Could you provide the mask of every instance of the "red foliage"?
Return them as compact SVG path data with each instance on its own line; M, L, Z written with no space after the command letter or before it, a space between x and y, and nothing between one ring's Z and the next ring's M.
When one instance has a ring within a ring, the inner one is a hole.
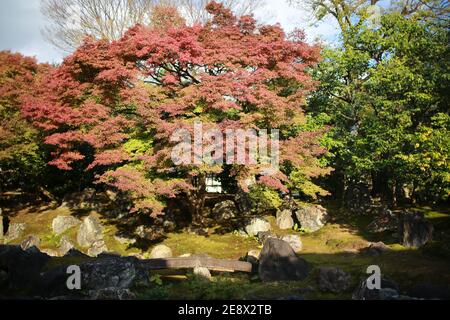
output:
M214 18L205 25L186 26L178 17L160 19L158 24L149 27L138 25L128 31L122 39L111 43L89 39L46 78L37 94L27 97L22 111L47 133L46 143L56 146L55 159L50 163L64 170L70 170L74 162L87 159L83 152L93 152L91 163L85 164L88 170L99 170L101 181L129 193L135 200L135 210L149 209L154 215L161 213L164 206L161 200L179 193L198 194L194 177L218 171L217 167L199 166L174 167L170 157L172 144L169 138L176 128L185 128L192 131L194 121L202 121L205 127L215 126L224 131L228 128L280 128L283 133L298 125L303 117L301 106L315 84L305 70L319 60L319 48L305 43L298 38L290 41L278 24L259 26L251 15L237 18L220 4L212 1L207 8ZM301 160L323 153L314 137L284 136L281 143L286 155L282 160L301 166ZM280 173L274 176L261 178L259 182L286 192L286 176ZM240 183L247 178L258 173L259 165L252 168L235 168L236 177ZM149 142L149 146L140 151L130 150L123 145L128 141Z

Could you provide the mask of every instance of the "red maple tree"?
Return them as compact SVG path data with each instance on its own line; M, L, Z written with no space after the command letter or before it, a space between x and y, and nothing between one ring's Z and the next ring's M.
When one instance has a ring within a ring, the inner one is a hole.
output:
M193 133L194 122L201 122L204 128L234 129L280 129L281 171L271 175L260 175L262 165L233 165L232 175L244 190L248 191L247 179L257 177L256 183L286 192L292 170L303 171L307 179L327 172L316 159L326 151L317 142L322 132L303 132L300 128L306 121L301 107L315 84L306 70L319 60L320 47L306 44L300 36L287 37L279 25L259 25L252 16L236 18L231 11L213 1L206 7L213 19L204 25L187 26L178 15L167 19L168 10L160 10L162 16L154 26L137 25L129 30L122 39L111 43L89 39L50 74L38 92L27 99L22 112L46 133L46 143L55 146L54 160L50 163L63 170L71 170L74 163L82 161L87 170L96 170L98 181L128 193L134 204L133 210L148 212L155 216L163 213L166 199L173 197L185 197L190 206L193 221L201 224L206 191L205 179L208 174L221 172L224 166L201 164L174 165L170 155L175 143L171 139L175 130L183 128Z

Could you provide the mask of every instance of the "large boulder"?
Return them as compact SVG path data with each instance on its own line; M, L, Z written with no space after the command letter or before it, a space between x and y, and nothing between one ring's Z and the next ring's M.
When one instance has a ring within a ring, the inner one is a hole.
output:
M267 220L260 218L253 218L250 222L245 228L245 230L249 236L257 236L259 232L266 232L271 230L271 226L270 224Z
M22 241L21 246L22 250L27 250L33 247L39 248L40 244L40 238L34 235L29 235L26 239Z
M69 251L75 247L74 245L67 236L63 236L60 240L59 247L59 252L61 256L62 256L66 255Z
M5 243L7 243L17 239L17 238L21 237L27 227L25 223L11 223L5 236L5 240L4 238Z
M13 297L14 294L31 294L36 293L39 287L41 271L51 258L47 255L42 253L34 247L27 250L22 250L21 246L0 245L0 269L2 272L2 280L0 284L0 297L7 298Z
M103 239L102 228L100 221L96 217L88 216L83 221L78 231L77 236L77 241L80 246L86 248L90 247L95 243Z
M393 281L382 276L381 281L381 289L369 289L367 286L367 279L361 280L357 287L354 291L352 295L352 300L397 300L401 298L399 292L399 288L397 284Z
M237 210L236 206L234 202L230 200L226 200L216 204L212 210L212 217L218 221L222 221L231 219L236 217L237 215Z
M270 238L277 238L279 237L275 234L269 231L261 231L263 232L258 232L257 236L258 242L264 245L265 241Z
M104 240L100 240L98 241L93 243L89 249L88 248L87 254L92 257L95 257L99 255L108 251L108 249Z
M326 209L319 205L307 205L301 207L296 211L296 215L302 229L307 231L312 232L316 231L320 229L325 225L328 220L328 214Z
M265 243L259 258L259 276L263 282L280 281L301 280L305 279L308 275L310 268L307 262L296 255L294 251L288 243L279 239L268 238Z
M351 276L342 270L338 268L330 267L322 267L318 269L317 276L318 285L320 290L324 292L341 293L346 291L350 288L351 284Z
M171 258L173 255L172 250L168 247L164 245L159 245L155 247L154 247L151 252L150 254L150 258L154 259L163 258Z
M299 235L286 235L280 238L284 241L288 243L290 243L289 244L295 252L301 251L303 249L303 245Z
M81 222L80 220L72 216L64 216L60 215L53 219L52 224L52 228L54 233L58 235L62 234L63 233L69 229L73 227L77 226L82 223Z
M105 289L95 290L90 290L89 293L89 299L92 300L105 300L109 301L114 300L134 300L136 299L136 295L128 289L106 288Z
M432 223L426 220L423 214L419 213L413 213L405 212L400 215L399 224L398 230L400 239L405 247L420 247L424 246L427 242L431 241L434 229Z
M276 223L279 229L284 230L288 229L292 229L294 225L294 221L292 217L292 212L289 210L281 210L277 212Z

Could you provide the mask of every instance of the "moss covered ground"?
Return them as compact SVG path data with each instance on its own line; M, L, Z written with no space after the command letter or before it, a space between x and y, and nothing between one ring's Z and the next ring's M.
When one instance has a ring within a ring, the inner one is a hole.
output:
M371 217L350 217L340 210L329 207L332 219L326 226L317 232L311 233L289 230L279 230L275 224L275 217L267 217L273 228L273 232L279 235L290 234L299 234L303 243L303 250L298 254L312 265L313 269L310 276L304 282L275 283L269 284L262 283L256 275L234 274L215 274L210 284L197 279L190 274L166 275L164 273L151 275L155 285L148 289L139 292L139 297L146 299L258 299L302 296L309 299L351 299L351 291L337 295L321 293L317 288L314 269L323 266L331 266L338 267L351 274L355 286L366 274L366 270L369 265L379 265L383 274L395 280L404 293L419 283L450 284L450 256L449 252L450 216L448 209L424 207L407 208L409 210L423 212L435 227L435 236L433 242L420 249L408 249L399 244L397 239L391 234L387 233L373 235L365 231ZM168 234L159 244L170 246L175 256L186 254L205 253L215 258L238 259L244 257L249 250L261 249L261 245L254 238L244 237L237 232L219 233L212 227L206 235L202 236L181 231ZM21 237L10 243L18 244L30 234L38 235L41 240L41 249L57 250L61 236L54 235L50 224L57 215L76 215L67 208L44 208L29 208L13 213L11 222L27 223L27 229ZM152 247L144 249L128 244L122 244L114 238L117 229L116 225L110 223L96 212L86 212L102 219L105 242L110 251L125 255L140 254L147 257ZM384 241L391 250L379 256L371 256L358 252L370 242ZM77 227L68 230L64 234L76 244ZM59 263L57 258L51 263Z

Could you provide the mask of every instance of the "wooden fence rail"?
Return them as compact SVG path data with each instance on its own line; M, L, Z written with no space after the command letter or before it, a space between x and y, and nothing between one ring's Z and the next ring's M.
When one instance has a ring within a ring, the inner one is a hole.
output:
M149 270L176 269L192 269L196 267L204 267L212 271L229 272L243 272L252 273L252 267L251 263L242 261L232 260L217 259L208 257L187 257L185 258L176 258L154 259L142 260L141 263L143 267Z

